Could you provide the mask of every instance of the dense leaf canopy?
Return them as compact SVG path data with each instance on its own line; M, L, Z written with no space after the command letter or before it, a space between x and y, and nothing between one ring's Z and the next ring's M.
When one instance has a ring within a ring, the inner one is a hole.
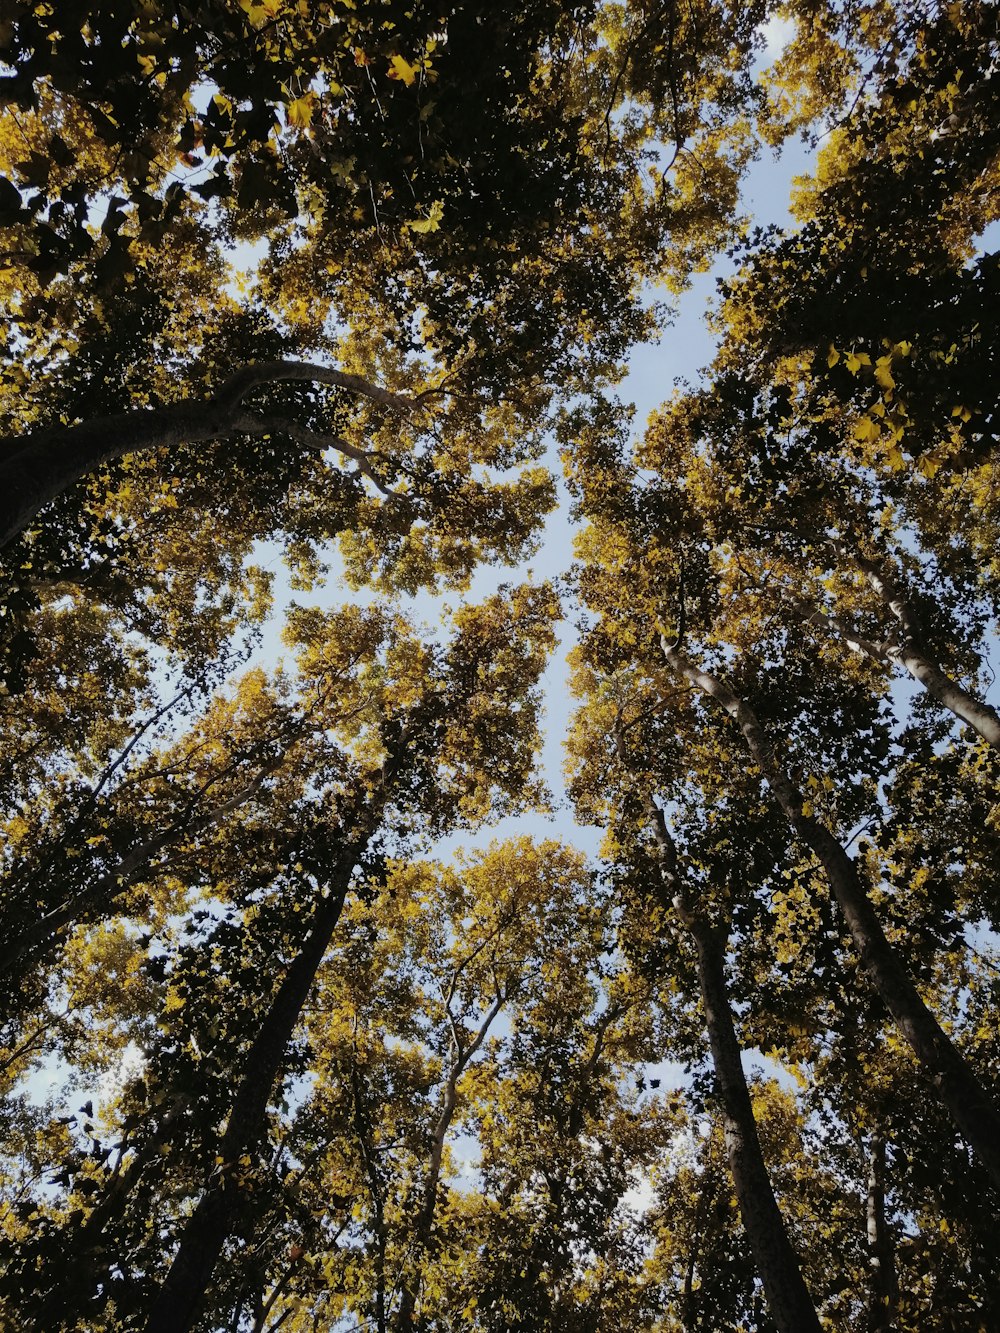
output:
M991 1L527 0L513 7L462 0L99 0L74 6L15 0L0 15L0 784L0 1323L19 1332L634 1333L984 1333L1000 1325L1000 723L990 663L998 631L1000 266L991 241L1000 210L1000 13ZM614 393L632 349L661 332L680 293L718 263L714 364L659 404L640 431ZM568 814L542 839L517 826L554 806L539 766L547 670L572 625L566 806L604 837L595 859L575 848ZM755 160L796 134L814 151L784 230L741 216L740 185ZM558 572L544 550L562 485L570 491L577 563ZM483 566L509 567L486 596Z

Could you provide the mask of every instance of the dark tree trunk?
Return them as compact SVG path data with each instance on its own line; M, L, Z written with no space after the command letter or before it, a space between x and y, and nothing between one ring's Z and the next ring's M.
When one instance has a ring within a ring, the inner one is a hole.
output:
M725 934L698 921L688 921L696 945L699 984L722 1111L724 1134L732 1177L743 1224L764 1289L770 1313L780 1333L820 1333L821 1326L800 1269L799 1261L789 1239L762 1153L725 984L724 971Z
M695 941L699 987L722 1112L723 1127L732 1178L742 1221L764 1289L770 1313L780 1333L821 1333L821 1327L776 1200L761 1149L725 981L726 930L710 925L690 899L664 813L649 796L646 805L658 846L660 872L665 891ZM689 1309L691 1272L689 1268L685 1304Z
M340 864L337 890L321 906L302 949L290 965L249 1050L219 1151L223 1159L218 1181L205 1191L184 1229L176 1255L153 1304L147 1324L147 1333L187 1333L195 1322L223 1246L230 1235L242 1202L240 1186L230 1172L264 1129L267 1104L280 1073L285 1054L302 1009L341 915L355 858L348 865Z
M715 699L739 725L752 756L800 840L810 848L821 865L850 932L863 969L952 1116L953 1121L994 1182L1000 1188L1000 1110L922 1000L902 960L885 935L852 859L824 825L804 811L803 797L775 757L765 731L750 706L712 673L701 670L663 639L664 657L681 677Z

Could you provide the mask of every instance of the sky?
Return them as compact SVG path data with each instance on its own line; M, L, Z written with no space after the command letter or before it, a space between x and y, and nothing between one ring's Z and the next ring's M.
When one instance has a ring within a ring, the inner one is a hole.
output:
M545 713L541 769L553 797L553 815L524 814L436 842L432 855L447 860L459 847L472 849L525 832L539 838L561 838L596 858L604 831L578 825L566 799L563 777L563 746L574 705L569 694L566 655L575 640L569 621L562 622L559 643L542 680ZM668 397L677 380L694 382L713 357L714 341L706 323L717 279L731 269L723 258L710 272L696 275L689 290L677 301L675 317L658 343L636 347L629 360L627 373L618 390L620 398L635 405L633 433L640 434L650 413ZM519 566L482 567L477 573L467 594L403 599L403 610L432 627L438 620L442 606L481 601L505 583L552 578L567 572L573 560L573 531L554 442L544 460L560 482L560 502L546 523L537 554ZM354 592L338 576L338 560L333 552L330 577L311 594L292 592L278 546L261 546L252 559L274 572L274 607L260 646L248 665L275 666L285 652L280 635L290 601L327 607L371 600L371 592ZM793 176L810 171L810 155L799 142L791 142L779 154L764 146L744 183L740 210L756 223L789 224L788 201ZM63 1081L66 1071L56 1062L46 1063L27 1080L29 1095L41 1101ZM776 59L790 28L783 20L775 20L763 30L766 46L758 63L758 72ZM141 1057L136 1050L93 1091L101 1101ZM662 1078L665 1088L678 1083L680 1067L666 1063L648 1068L647 1078ZM232 259L237 268L250 270L259 256L251 247L241 247ZM650 299L662 299L664 293L651 290Z
M638 346L629 358L627 374L617 390L621 400L634 406L633 436L640 435L651 412L670 396L673 387L680 379L694 383L713 357L716 342L706 323L715 293L717 279L733 270L724 256L709 272L697 275L676 305L676 315L658 343ZM603 830L578 825L566 801L563 775L564 745L574 705L569 692L566 656L575 639L570 622L561 623L559 644L542 679L545 712L541 768L556 805L552 818L526 813L476 831L468 831L437 843L435 854L447 858L457 847L476 848L514 834L565 838L590 855L597 855ZM566 574L572 564L574 532L554 442L543 460L559 481L559 504L548 519L536 554L518 566L484 566L476 573L468 593L401 599L405 611L433 626L443 607L484 600L502 584L530 579L540 581ZM747 176L740 208L754 223L788 225L791 221L788 204L793 177L811 171L811 154L799 141L792 141L778 154L765 146ZM273 667L282 654L280 635L285 609L291 600L328 607L348 601L367 602L373 597L368 591L352 592L338 576L338 561L334 553L327 582L310 595L290 592L279 548L263 548L255 560L274 571L275 609L254 662ZM650 291L650 299L662 298L662 292Z

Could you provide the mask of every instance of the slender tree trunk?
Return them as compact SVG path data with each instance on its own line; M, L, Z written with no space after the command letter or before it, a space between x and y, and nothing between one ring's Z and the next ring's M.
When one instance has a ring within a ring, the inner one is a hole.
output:
M650 798L647 805L659 847L662 878L679 915L695 940L699 986L722 1111L723 1128L729 1163L742 1221L763 1286L768 1306L779 1333L820 1333L821 1327L776 1200L761 1148L726 987L724 969L727 932L706 922L691 903L678 868L676 854L663 813Z
M420 1266L430 1244L434 1223L445 1141L456 1110L458 1081L479 1049L493 1022L499 1013L506 997L498 993L469 1047L462 1049L456 1043L454 1058L448 1074L440 1111L432 1139L431 1156L424 1183L421 1206L413 1232L411 1264L414 1279L404 1281L400 1305L394 1324L395 1333L410 1333L416 1326L414 1319L420 1273Z
M355 1129L369 1185L374 1219L375 1249L374 1261L375 1279L375 1333L387 1333L386 1306L386 1260L387 1240L384 1213L384 1193L375 1154L374 1135L364 1106L359 1068L355 1062L350 1071Z
M205 1191L184 1229L177 1252L153 1304L147 1325L147 1333L188 1333L197 1317L217 1261L241 1205L242 1194L233 1168L263 1130L268 1100L279 1075L289 1041L343 909L351 874L360 848L342 859L336 873L336 890L319 908L304 946L289 967L247 1055L219 1152L223 1159L216 1182Z
M737 721L755 761L799 838L812 850L823 869L858 951L860 963L963 1135L995 1184L1000 1187L1000 1111L922 1000L902 960L885 935L851 858L828 830L813 817L804 813L802 796L777 762L765 733L753 710L716 676L698 668L663 639L664 656L678 675L716 700Z
M869 1328L872 1333L886 1333L894 1327L896 1302L898 1297L892 1238L887 1226L885 1211L885 1168L886 1164L885 1141L877 1135L871 1142L866 1210L869 1260L871 1275L869 1314Z

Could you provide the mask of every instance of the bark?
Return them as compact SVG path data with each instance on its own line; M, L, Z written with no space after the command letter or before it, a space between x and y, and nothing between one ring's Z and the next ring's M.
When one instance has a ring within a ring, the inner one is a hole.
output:
M901 666L933 697L958 718L970 726L993 747L1000 749L1000 714L945 673L923 643L918 620L900 583L892 577L884 566L838 546L841 553L851 556L899 626L899 634L879 646L887 658Z
M30 433L22 438L0 442L0 549L10 544L44 506L77 481L111 461L133 453L206 441L239 431L283 430L277 418L257 419L241 411L242 400L255 386L287 380L304 380L332 385L366 397L397 412L411 412L413 403L359 377L310 363L277 361L251 364L235 372L211 398L200 402L189 400L159 408L141 409L108 415L67 427ZM314 437L308 442L339 450L367 469L367 456L335 437ZM289 435L305 430L294 422L287 422Z
M243 1197L236 1175L240 1159L263 1131L269 1097L280 1073L288 1045L343 908L353 868L362 848L356 847L342 858L336 873L337 887L319 908L304 946L290 965L249 1050L218 1153L223 1159L215 1180L203 1194L183 1230L178 1250L153 1304L146 1327L148 1333L188 1333L197 1318L218 1258L237 1218Z
M775 758L763 728L752 709L715 675L700 669L663 638L662 645L667 662L678 675L717 701L739 725L753 758L799 838L810 848L822 867L858 951L860 964L946 1107L959 1130L996 1185L1000 1188L1000 1111L921 998L903 962L886 937L852 859L824 825L804 811L803 798Z
M799 1261L788 1237L763 1156L728 997L724 973L726 932L707 923L692 906L678 870L676 854L661 810L650 800L648 806L660 851L661 872L678 914L692 935L696 948L698 981L722 1112L723 1128L731 1174L743 1224L764 1289L770 1313L780 1333L820 1333L821 1326L800 1269Z
M873 1333L886 1333L894 1327L894 1315L898 1296L892 1239L885 1216L885 1141L877 1136L871 1143L866 1211L869 1261L871 1278L868 1328Z

